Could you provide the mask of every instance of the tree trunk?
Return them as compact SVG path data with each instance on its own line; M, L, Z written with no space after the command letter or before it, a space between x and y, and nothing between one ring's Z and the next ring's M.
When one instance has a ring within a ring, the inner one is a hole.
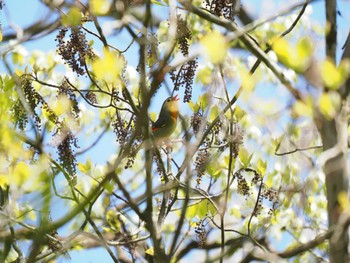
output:
M343 100L338 116L331 120L327 119L320 113L316 122L319 131L321 135L325 160L324 165L325 178L327 191L328 209L328 215L329 227L339 224L341 211L338 201L339 194L344 193L348 196L349 187L347 163L348 139L347 128L348 124L347 117L348 112L347 107L347 92L343 92L348 88L349 80L337 91ZM337 0L325 0L326 20L326 37L325 41L326 53L326 57L336 65L337 32ZM348 228L346 228L340 233L335 235L330 239L329 250L330 261L334 263L349 262L348 249ZM349 36L348 38L342 58L349 58ZM326 86L324 92L329 91Z
M324 166L324 170L326 178L326 182L328 206L328 213L329 227L331 227L339 222L340 213L338 199L340 193L344 193L348 194L348 187L347 150L347 123L346 119L340 116L332 120L327 120L322 116L318 126L321 136L324 149L324 156L326 159ZM335 263L342 262L348 262L348 231L343 231L337 239L333 238L330 239L329 251L330 261Z

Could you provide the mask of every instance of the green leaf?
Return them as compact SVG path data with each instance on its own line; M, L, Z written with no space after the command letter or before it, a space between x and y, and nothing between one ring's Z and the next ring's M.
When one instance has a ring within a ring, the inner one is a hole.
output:
M29 165L24 162L18 162L15 166L13 170L12 177L11 177L18 186L20 186L25 182L26 182L29 177L31 173Z
M293 115L295 115L297 117L299 116L312 117L314 113L313 102L313 98L309 97L305 97L303 101L298 100L294 103L292 107Z
M304 37L299 40L295 46L291 45L286 39L283 38L277 39L273 45L273 49L277 56L280 62L300 73L304 72L309 66L314 48L312 42L309 37Z
M198 210L197 215L200 219L201 218L205 217L208 213L208 200L205 200L201 201L198 205Z
M14 79L7 75L6 75L4 79L3 78L4 83L3 85L4 91L8 91L12 90L15 85L15 83Z
M214 32L210 32L206 35L203 38L200 42L202 46L203 46L210 61L214 64L219 64L223 62L227 55L228 50L229 48L229 44L227 40L224 35L217 30L212 31Z
M78 168L81 172L85 174L89 174L91 171L92 166L91 161L92 160L88 159L85 164L81 163L78 163Z
M193 221L197 216L198 208L199 207L198 204L194 204L196 205L192 205L187 208L186 213L186 217L189 221Z
M209 94L205 93L201 96L200 96L197 103L199 104L201 109L203 110L201 111L205 111L205 110L208 106L209 102L208 99L208 95Z
M151 112L149 115L151 120L154 122L157 120L157 116L158 116L156 112Z
M218 116L220 112L220 108L216 105L215 105L211 107L210 112L210 121L212 121Z
M193 101L190 101L188 104L190 108L193 112L198 112L198 111L200 107L198 103L194 103Z
M75 7L72 7L68 12L62 19L62 25L66 27L74 27L80 25L83 17L82 18L82 14L79 8Z
M238 155L240 161L243 167L243 168L247 168L248 167L253 156L253 152L252 154L249 154L247 150L245 148L241 148Z
M209 214L214 215L218 212L216 210L215 208L211 203L209 200L205 199L199 203L189 206L187 210L186 211L186 218L190 221L194 221L194 219L198 219L203 218Z
M212 215L213 216L217 214L217 211L213 205L209 200L206 199L202 201L198 204L198 211L197 215L199 218L203 218L208 215Z
M348 60L342 61L337 69L333 62L329 60L326 60L321 63L320 71L321 69L321 74L325 86L330 89L335 90L339 89L344 83L346 80L350 71L350 67L349 62Z
M229 155L225 155L224 158L223 157L225 167L228 167L229 163L229 160L230 156Z
M223 159L224 164L222 169L224 169L228 170L229 166L230 156L229 155L225 155ZM235 158L234 160L233 156L230 158L233 158L231 166L232 166L231 169L234 170L235 168Z
M93 73L94 73L96 77L102 81L105 81L106 83L114 85L116 87L123 85L121 78L121 74L125 66L125 62L124 57L121 53L108 50L106 47L104 50L104 57L99 58L93 61L92 64Z
M329 120L334 118L338 113L340 109L341 103L341 98L338 92L326 92L321 95L319 99L319 107L322 114Z
M23 65L24 61L24 59L23 55L17 52L13 52L12 55L12 59L14 64L21 65L19 66Z
M297 58L302 62L296 63L296 67L302 69L305 67L304 63L307 62L312 54L313 50L313 45L310 39L311 38L305 37L299 40L296 47L297 57Z
M210 214L210 215L215 216L218 212L213 204L208 200L207 201L208 203L207 208L208 206L208 210Z
M200 69L199 69L197 74L196 75L196 81L201 83L202 85L206 86L210 84L212 80L211 76L212 72L212 69L208 67L204 67Z
M109 209L111 210L108 210L106 215L106 219L108 223L111 227L111 228L115 230L119 230L120 228L120 222L119 218L120 214L114 210L113 209Z
M235 208L230 209L230 215L232 215L236 218L240 219L242 215L240 209L233 207Z
M222 168L220 168L220 166L218 162L212 162L207 164L206 169L210 176L216 179L221 175Z
M40 68L35 62L33 66L33 71L35 74L39 72L40 70Z
M272 148L276 150L277 152L279 148L283 139L283 136L279 136L281 137L272 138L271 140L271 144Z
M267 166L267 162L265 160L265 162L260 159L259 159L257 163L257 170L260 175L263 176L265 175Z
M152 247L148 248L145 252L147 254L151 256L154 256L154 247Z
M239 70L239 72L240 78L242 82L242 86L246 92L252 92L254 89L256 84L254 76L251 74L249 72L246 68L243 68Z
M113 184L110 182L106 182L103 186L103 187L108 193L112 193L114 189L114 184Z
M110 9L111 5L110 1L108 0L91 0L89 1L90 7L91 12L95 15L103 15L107 14Z
M339 65L338 70L343 78L344 78L345 81L349 75L350 71L350 59L345 59L341 61Z
M0 174L0 186L1 188L6 189L6 188L9 184L9 175L5 174Z
M239 122L246 114L246 113L241 107L237 106L236 105L234 112L234 116L236 121Z

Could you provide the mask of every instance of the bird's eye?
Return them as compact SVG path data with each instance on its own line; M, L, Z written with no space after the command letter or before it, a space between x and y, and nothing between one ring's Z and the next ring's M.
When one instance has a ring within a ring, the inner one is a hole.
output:
M167 98L167 102L170 102L172 100L168 99Z

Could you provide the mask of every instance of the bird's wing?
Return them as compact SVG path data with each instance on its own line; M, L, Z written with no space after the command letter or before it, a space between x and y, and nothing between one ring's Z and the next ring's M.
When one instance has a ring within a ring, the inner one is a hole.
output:
M153 132L165 126L166 126L167 123L165 118L158 118L158 119L152 126L152 130Z

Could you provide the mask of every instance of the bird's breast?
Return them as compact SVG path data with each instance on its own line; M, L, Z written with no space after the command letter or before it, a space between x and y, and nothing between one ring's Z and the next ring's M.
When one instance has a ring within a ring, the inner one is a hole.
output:
M178 111L172 111L171 113L170 111L170 116L175 119L177 119L178 115Z

